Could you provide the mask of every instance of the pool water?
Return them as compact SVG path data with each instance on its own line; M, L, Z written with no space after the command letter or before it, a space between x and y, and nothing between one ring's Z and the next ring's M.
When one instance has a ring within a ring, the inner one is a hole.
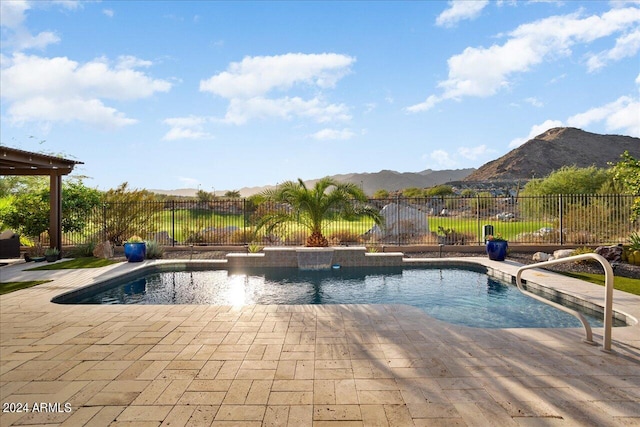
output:
M391 268L362 270L345 268L319 272L302 271L294 269L246 270L242 273L223 270L155 273L67 303L92 304L197 304L238 306L260 304L405 304L420 308L430 316L450 323L483 328L515 328L582 327L575 317L523 295L515 286L496 281L482 272L455 268ZM602 320L585 313L593 327L602 327Z

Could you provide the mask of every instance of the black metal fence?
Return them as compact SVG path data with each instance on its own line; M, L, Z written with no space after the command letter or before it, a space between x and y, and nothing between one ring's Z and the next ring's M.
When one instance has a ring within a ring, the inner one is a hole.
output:
M379 209L385 220L385 228L376 227L371 219L341 220L326 223L324 233L332 245L375 244L429 245L442 244L477 245L484 242L486 234L500 234L512 243L533 244L565 244L584 245L624 243L633 232L639 230L640 222L632 220L632 205L638 196L618 195L555 195L524 197L449 197L369 199L369 205ZM260 216L272 211L290 209L288 206L265 203L257 205L250 199L216 199L212 201L173 201L105 204L86 215L83 231L63 234L63 244L78 244L108 240L119 244L134 235L169 246L192 245L243 245L253 243L264 245L299 245L304 243L309 232L294 221L268 233L256 229L255 225Z

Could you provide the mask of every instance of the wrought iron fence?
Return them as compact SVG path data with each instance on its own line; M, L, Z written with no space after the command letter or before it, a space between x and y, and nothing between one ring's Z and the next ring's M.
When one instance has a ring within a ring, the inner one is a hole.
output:
M486 234L500 234L512 243L533 244L563 244L586 245L625 243L631 233L639 230L640 222L632 220L632 205L638 196L618 195L555 195L551 196L509 197L485 197L487 196L372 199L368 203L379 210L385 219L385 228L376 227L371 219L339 219L327 222L323 232L332 245L371 244L432 245L443 244L476 245L484 243ZM84 231L63 234L64 244L82 244L87 242L109 240L119 245L134 234L148 240L155 240L164 245L241 245L253 243L264 245L299 245L305 242L309 232L297 223L288 223L268 233L255 227L258 218L268 212L290 209L287 205L265 203L257 205L250 199L216 199L212 201L170 201L104 204L87 215Z

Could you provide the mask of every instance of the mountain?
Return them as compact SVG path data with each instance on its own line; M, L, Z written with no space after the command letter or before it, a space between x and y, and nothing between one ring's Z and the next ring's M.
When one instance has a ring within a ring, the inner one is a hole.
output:
M476 169L471 168L469 169L447 170L425 170L421 172L398 172L390 170L384 170L374 173L355 173L334 175L329 177L341 182L352 183L361 186L366 194L371 195L377 190L382 189L389 191L394 191L406 188L413 187L424 188L452 181L461 181ZM176 196L195 196L197 189L187 188L189 189L169 190L148 190L155 193ZM243 197L247 197L261 192L269 188L274 188L274 186L262 186L260 187L245 187L238 190ZM321 178L305 181L306 186L312 186ZM223 195L226 190L216 190L218 196Z
M533 178L542 178L554 171L564 166L588 167L594 165L601 168L608 168L608 162L616 163L624 151L628 151L635 158L640 158L640 138L617 135L604 135L587 132L579 129L567 127L551 129L539 135L501 157L485 164L465 178L465 182L527 180Z

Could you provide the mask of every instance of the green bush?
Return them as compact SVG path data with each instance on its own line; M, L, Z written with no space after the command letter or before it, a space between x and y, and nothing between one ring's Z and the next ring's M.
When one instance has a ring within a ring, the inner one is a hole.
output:
M153 240L151 241L146 242L146 258L149 259L157 259L162 258L164 254L164 249L157 241Z
M92 241L84 244L78 245L71 249L69 253L70 257L74 258L93 257L93 252L96 246L96 242Z
M573 256L585 254L594 253L593 249L586 247L579 247L573 251L571 255ZM574 262L577 264L586 265L599 263L594 259L584 259L586 260L581 260Z

